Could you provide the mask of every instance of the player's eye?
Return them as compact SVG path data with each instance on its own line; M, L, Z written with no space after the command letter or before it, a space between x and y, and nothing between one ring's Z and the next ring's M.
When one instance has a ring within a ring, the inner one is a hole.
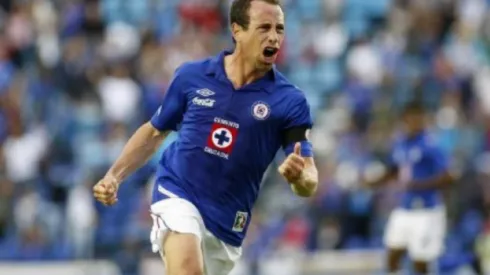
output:
M259 26L259 28L260 30L265 32L270 30L271 28L272 27L268 24L266 24Z

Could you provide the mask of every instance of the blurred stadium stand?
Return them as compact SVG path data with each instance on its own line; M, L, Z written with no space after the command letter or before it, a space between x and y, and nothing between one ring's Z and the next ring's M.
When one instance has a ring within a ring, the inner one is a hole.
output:
M452 156L453 168L459 180L446 195L450 220L446 251L438 263L444 274L462 274L476 252L481 254L490 270L490 225L487 215L490 203L490 0L284 0L287 36L277 65L294 83L305 91L313 109L316 124L312 136L321 178L321 187L316 197L307 200L296 198L275 172L275 162L267 174L245 245L245 255L240 266L244 275L293 274L379 274L381 267L382 232L387 216L398 200L396 187L375 192L359 189L359 176L374 176L384 169L382 162L397 128L397 112L405 102L418 97L432 110L431 124L434 134ZM161 265L150 251L148 201L155 159L132 176L121 188L118 205L106 209L91 198L91 187L114 160L131 133L156 110L174 69L182 62L207 56L232 45L226 24L229 0L1 0L0 8L0 274L54 274L147 275L160 274ZM365 269L345 273L344 267Z

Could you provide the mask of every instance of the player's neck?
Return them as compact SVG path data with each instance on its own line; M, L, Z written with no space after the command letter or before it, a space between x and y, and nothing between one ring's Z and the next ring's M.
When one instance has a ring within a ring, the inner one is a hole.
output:
M415 139L419 137L425 133L425 129L421 128L423 129L418 129L410 132L408 133L407 134L408 138L411 139Z
M264 76L267 73L257 69L254 64L246 60L237 48L232 54L225 56L224 63L224 68L228 78L233 84L233 86L237 89L245 85L249 84L258 79Z

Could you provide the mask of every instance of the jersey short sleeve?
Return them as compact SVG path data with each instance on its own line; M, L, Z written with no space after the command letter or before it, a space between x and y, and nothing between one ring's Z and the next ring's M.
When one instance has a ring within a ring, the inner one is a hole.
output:
M283 130L283 148L286 155L288 155L293 152L295 142L301 142L301 152L303 156L310 157L314 156L311 144L307 138L309 129L311 128L313 124L310 111L310 107L306 99L302 93L298 91L292 99L287 109L286 121Z
M166 92L162 103L156 112L151 119L151 124L157 129L161 131L170 130L176 131L178 126L181 122L183 118L187 104L184 90L183 75L183 70L180 66L175 72L174 76Z
M310 111L310 107L303 93L298 90L295 96L291 100L287 110L286 121L283 131L294 127L300 127L311 128L313 124L311 115Z

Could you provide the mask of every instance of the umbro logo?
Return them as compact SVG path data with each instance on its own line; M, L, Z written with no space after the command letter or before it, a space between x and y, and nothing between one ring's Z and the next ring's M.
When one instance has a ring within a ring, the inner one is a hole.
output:
M215 94L216 93L206 88L202 89L200 89L195 92L202 96L206 97L211 96Z

